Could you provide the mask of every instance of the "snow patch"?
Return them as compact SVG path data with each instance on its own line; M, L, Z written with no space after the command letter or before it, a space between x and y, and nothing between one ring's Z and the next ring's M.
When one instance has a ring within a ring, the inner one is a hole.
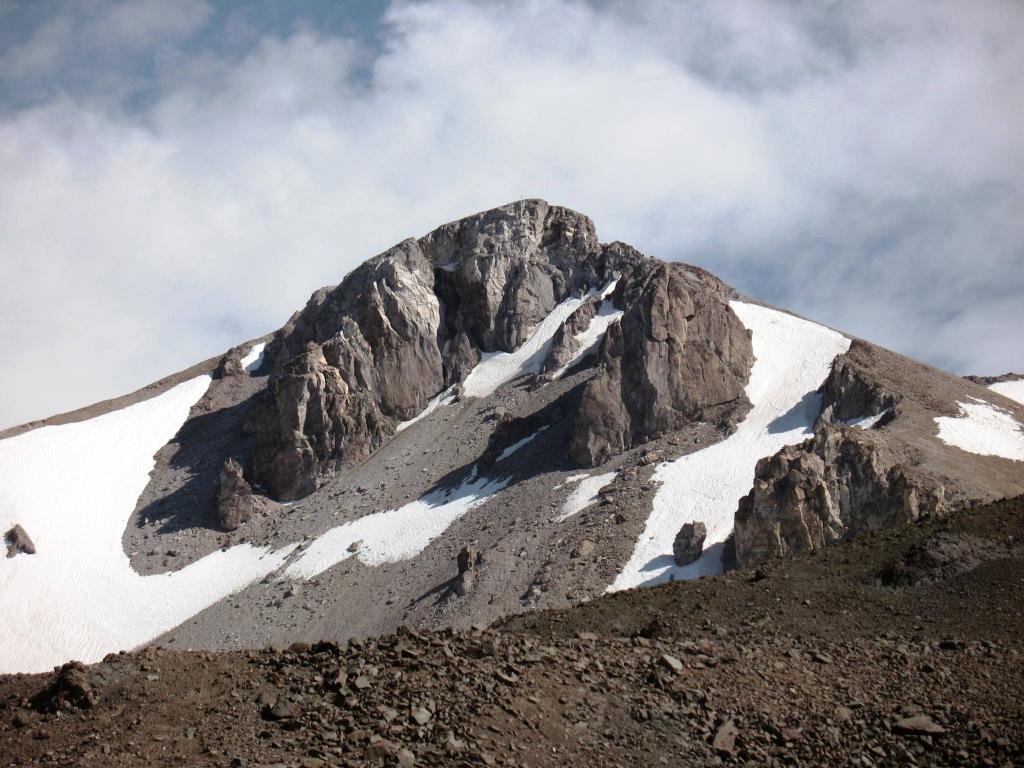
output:
M146 576L135 573L122 547L122 534L154 467L154 454L172 439L211 380L204 375L180 384L149 400L82 422L44 427L0 441L0 522L4 531L19 522L33 539L38 553L0 560L0 673L45 671L74 658L91 664L112 651L134 648L171 629L212 604L258 580L282 565L291 548L272 553L246 544L213 553L176 572Z
M884 417L888 414L891 409L886 409L878 414L871 416L866 416L845 420L837 421L841 425L857 427L863 429L871 429Z
M550 314L536 327L528 340L513 352L486 352L481 355L481 359L467 377L463 384L465 397L485 398L504 384L520 376L538 373L550 350L554 335L571 314L586 301L595 296L602 296L616 281L612 281L601 290L591 290L582 296L567 298L554 308Z
M575 483L590 476L589 473L582 473L580 474L575 474L568 477L561 483L553 487L553 490L557 490L569 484Z
M562 507L561 513L554 522L561 522L577 514L598 501L600 489L614 480L617 472L613 471L608 473L593 476L583 475L584 478L568 497Z
M314 540L284 572L284 578L310 579L354 555L365 565L374 566L409 559L419 554L433 540L444 533L448 527L472 509L481 505L507 486L509 478L487 479L472 475L454 489L439 488L397 509L373 513L329 530ZM354 553L348 549L350 545L362 541Z
M611 301L603 298L613 292L617 281L612 281L601 294L602 301L595 316L591 321L586 329L575 335L576 348L571 358L561 367L552 374L552 379L558 379L581 360L592 353L596 352L605 333L612 323L618 321L624 314L622 310L616 309Z
M262 364L264 357L264 351L266 346L266 342L261 342L254 345L249 351L241 360L240 362L245 371L252 372L259 369Z
M989 388L1001 395L1024 405L1024 379L1019 380L999 382L990 385Z
M428 416L439 408L450 405L456 402L458 398L457 385L453 385L431 399L421 412L410 420L399 423L396 428L397 433L409 427Z
M497 457L495 461L499 462L507 458L519 450L537 437L549 427L545 426L539 429L535 432L514 443L503 450Z
M1024 427L1007 411L975 398L968 398L973 402L957 402L962 414L958 417L934 417L938 427L938 438L945 443L975 454L996 456L1016 461L1024 461Z
M814 422L819 413L821 396L815 391L828 374L834 358L848 349L851 341L833 330L788 314L749 303L733 301L729 305L752 335L755 360L745 392L753 407L731 436L709 447L658 466L652 479L661 485L654 498L652 511L629 562L606 591L614 591L678 579L688 579L720 572L722 544L731 532L739 499L751 489L757 460L812 436ZM684 523L702 521L708 529L704 552L699 560L685 567L676 566L672 553L673 540Z

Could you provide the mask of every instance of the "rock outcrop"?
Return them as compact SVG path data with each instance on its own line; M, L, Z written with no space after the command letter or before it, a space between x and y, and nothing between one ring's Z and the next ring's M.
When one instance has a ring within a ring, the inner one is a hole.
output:
M885 384L870 376L858 359L858 349L838 356L833 363L830 373L822 387L822 408L817 425L825 425L886 414L900 402L901 395L887 388ZM852 346L863 346L865 342L855 341Z
M963 378L986 387L992 384L1014 381L1018 381L1024 379L1024 373L1009 372L1004 374L995 376L988 376L968 375Z
M570 294L608 282L621 265L643 259L637 252L599 245L590 219L575 212L534 200L512 204L443 226L419 240L409 239L355 269L337 288L319 290L268 345L265 355L273 363L269 391L252 420L256 434L255 475L278 499L294 499L312 492L323 480L366 456L393 432L398 422L415 416L434 395L465 378L483 353L518 349L540 321Z
M36 553L36 548L32 540L24 528L20 524L16 524L5 533L5 541L7 545L7 557L13 557L19 554L27 554L31 555Z
M750 407L744 391L753 359L750 335L728 305L732 290L706 272L687 265L646 262L636 264L620 280L611 300L625 311L621 321L610 326L600 348L601 373L590 381L583 393L574 424L570 454L575 462L592 467L650 438L694 421L712 421L726 425L735 423Z
M596 315L599 304L598 298L590 298L577 308L562 325L556 333L553 339L550 351L541 368L541 373L548 373L556 371L570 361L576 352L577 344L575 336L585 330Z
M676 536L673 543L673 554L676 565L681 566L689 565L700 558L707 533L706 525L700 521L684 524Z
M740 501L736 514L734 534L737 564L744 567L790 553L817 550L828 544L866 531L882 529L945 511L945 489L940 481L895 460L873 434L855 427L826 427L805 443L787 447L758 463L752 491Z
M218 518L221 525L225 530L232 531L251 519L255 511L256 503L250 484L244 479L241 465L233 459L229 458L225 462L221 470L218 498Z
M281 500L300 498L316 490L324 479L366 456L394 431L396 419L384 415L362 362L367 359L356 353L366 350L342 335L322 347L311 341L305 352L288 362L271 381L268 404L258 413L254 461L257 478Z

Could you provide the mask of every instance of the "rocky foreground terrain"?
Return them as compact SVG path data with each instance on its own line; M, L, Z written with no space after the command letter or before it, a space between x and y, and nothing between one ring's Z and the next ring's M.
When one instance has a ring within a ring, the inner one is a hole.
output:
M868 533L830 548L700 580L614 594L568 610L528 613L487 628L419 632L407 630L365 641L298 643L287 649L197 653L150 647L87 666L68 664L55 673L0 677L0 764L12 765L208 766L637 765L1015 765L1024 753L1024 610L1024 500L1020 497Z

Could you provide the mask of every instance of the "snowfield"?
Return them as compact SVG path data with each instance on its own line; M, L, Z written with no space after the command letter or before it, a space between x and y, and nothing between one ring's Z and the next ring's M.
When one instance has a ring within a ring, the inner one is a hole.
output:
M613 481L617 474L616 471L593 476L583 475L575 475L567 479L566 483L573 482L579 482L578 486L572 491L562 506L561 512L554 522L561 522L579 513L599 500L598 494L601 488Z
M962 414L958 417L935 417L938 428L938 438L945 443L975 454L996 456L1016 461L1024 461L1024 428L1009 412L983 401L971 398L971 402L957 402Z
M989 385L990 389L1002 395L1019 403L1024 404L1024 379L1013 381L999 382Z
M291 548L274 553L244 545L216 552L176 572L145 577L135 572L122 548L122 534L153 469L155 453L170 440L185 421L191 407L205 392L211 378L202 376L183 383L151 399L83 422L44 427L0 441L0 525L4 531L19 522L36 544L37 553L0 559L0 673L45 671L72 659L94 663L110 652L138 646L177 626L208 606L258 580L283 564Z
M616 281L612 281L601 290L593 289L579 297L570 297L561 302L534 330L529 339L513 352L495 352L483 353L480 361L469 374L462 385L465 397L485 398L504 384L520 376L538 373L550 350L554 335L571 314L590 298L604 295L614 287Z
M254 345L240 361L244 370L250 373L259 369L263 362L266 343L262 342Z
M314 540L285 570L283 578L310 579L354 555L367 566L374 566L413 558L464 514L486 502L508 485L508 478L492 479L478 477L474 474L454 489L439 488L397 509L373 513L329 530Z
M812 436L814 422L820 410L820 396L816 391L828 374L834 358L848 349L851 341L835 331L788 314L749 303L733 301L729 305L751 333L755 359L746 393L753 407L731 436L709 447L658 466L652 478L659 486L650 515L629 562L608 588L609 592L678 579L690 579L721 572L721 545L731 532L739 499L751 489L757 460ZM703 556L690 566L676 567L672 553L673 540L684 523L702 521L708 529Z

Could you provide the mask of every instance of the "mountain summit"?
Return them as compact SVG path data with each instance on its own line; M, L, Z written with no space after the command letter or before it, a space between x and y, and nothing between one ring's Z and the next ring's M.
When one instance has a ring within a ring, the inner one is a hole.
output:
M653 259L622 243L601 244L587 216L528 199L453 222L366 261L335 286L321 289L281 329L126 397L5 432L0 440L0 524L7 533L8 557L0 561L0 671L40 671L74 658L89 661L158 639L167 646L220 649L377 635L399 627L467 626L539 607L563 607L612 591L746 567L918 519L948 515L966 505L1024 493L1024 396L1018 379L986 382L962 379L751 299L699 267Z

